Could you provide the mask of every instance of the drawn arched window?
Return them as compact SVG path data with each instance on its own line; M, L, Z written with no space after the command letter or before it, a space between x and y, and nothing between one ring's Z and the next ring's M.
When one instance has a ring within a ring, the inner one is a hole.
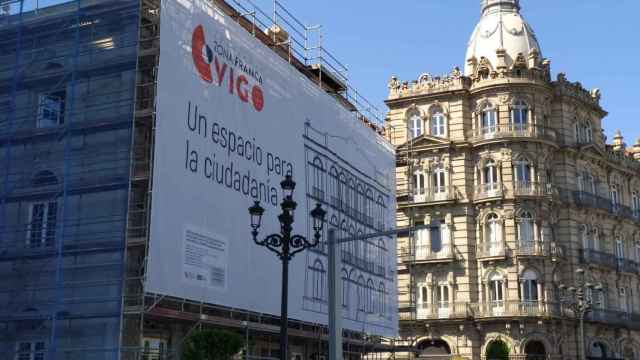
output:
M369 187L366 191L364 198L364 212L366 216L366 222L368 226L373 226L373 217L374 217L372 204L374 200L373 199L373 193L372 191Z
M522 299L525 303L530 302L536 302L539 300L538 287L538 278L536 272L529 270L525 270L522 276L521 281L521 295Z
M345 206L345 200L348 196L348 191L347 180L345 175L342 171L339 176L338 198L337 205L336 207L339 209L344 210Z
M348 308L349 302L349 276L346 270L347 269L342 269L342 306L346 308Z
M518 235L519 245L521 249L525 248L533 247L535 238L534 233L534 221L533 217L529 211L523 211L517 220L518 230Z
M481 113L481 123L482 133L486 135L487 134L494 134L497 130L497 112L495 108L490 104L486 104Z
M347 263L351 263L352 251L351 253L350 243L352 242L342 242L341 245L342 254L342 258L343 262ZM343 220L341 224L341 238L343 239L347 238L349 234L346 220Z
M331 204L335 207L340 207L336 204L338 204L339 194L338 196L339 188L339 176L337 170L333 165L330 169L329 174L330 183L329 186L329 195L331 198Z
M347 214L352 215L355 207L353 200L357 197L356 192L354 179L350 177L348 181L348 185L346 191L345 197L346 203L346 210Z
M366 291L366 286L365 281L363 276L362 275L358 277L357 287L358 305L358 310L361 311L365 311L366 301L365 293Z
M381 237L381 239L378 239L378 248L377 246L378 252L378 269L377 274L382 275L380 276L385 276L386 270L386 246L384 241Z
M439 137L446 137L446 119L441 109L438 109L432 113L431 118L431 135Z
M446 193L445 170L443 167L439 166L433 170L432 177L432 190L436 196Z
M522 132L527 130L529 121L528 117L529 113L529 107L525 102L521 100L517 100L513 105L511 112L511 124L510 124L513 128L512 130L516 132Z
M410 117L408 121L408 127L409 135L410 139L415 138L421 136L423 132L422 127L423 119L419 116L420 115L415 113L410 116Z
M356 218L361 221L362 221L364 216L363 215L365 210L364 206L366 197L365 196L364 189L361 183L357 183L357 190L355 193L354 203Z
M357 263L360 259L360 242L358 241L349 241L348 243L350 246L350 251L352 255L352 263ZM349 228L349 238L352 238L356 236L356 232L355 228L352 223Z
M312 193L315 198L324 201L324 169L322 161L319 157L315 157L312 164L313 178L313 188Z
M375 295L374 297L375 288L374 284L372 280L373 279L368 279L367 282L367 295L366 293L367 301L367 312L369 313L373 313L374 311L375 303L374 305Z
M532 172L532 168L531 164L528 159L524 158L520 158L514 162L514 169L516 184L517 188L528 188L531 186Z
M387 296L385 286L383 282L380 282L378 287L380 299L380 303L379 312L382 315L386 315L387 301Z
M312 279L313 293L312 295L314 300L320 300L320 301L324 300L325 278L325 270L323 264L318 258L313 264L311 269L312 273Z
M377 199L376 204L378 211L377 217L378 229L382 231L383 230L385 229L386 224L385 213L386 207L385 202L382 196L380 194Z

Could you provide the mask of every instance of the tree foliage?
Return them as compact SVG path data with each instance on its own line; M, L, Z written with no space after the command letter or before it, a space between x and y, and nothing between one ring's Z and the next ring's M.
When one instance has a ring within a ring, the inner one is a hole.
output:
M242 336L232 332L221 330L201 330L192 333L184 342L182 350L182 360L226 360L230 359L241 350L244 344Z
M500 340L496 340L491 342L488 347L486 353L486 358L489 360L508 360L509 356L509 348L504 342Z

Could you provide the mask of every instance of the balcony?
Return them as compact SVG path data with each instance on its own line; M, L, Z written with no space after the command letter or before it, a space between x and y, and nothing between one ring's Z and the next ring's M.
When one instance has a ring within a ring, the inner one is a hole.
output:
M592 264L614 269L618 269L618 260L615 255L591 249L581 249L580 252L580 262L583 264Z
M520 139L524 138L539 139L550 141L556 141L557 136L555 130L541 126L538 126L530 124L498 124L500 125L489 126L476 129L472 131L468 132L467 136L470 142L474 143L506 139Z
M531 241L521 241L517 242L516 248L514 250L514 255L521 257L561 257L564 255L564 251L562 247L558 245L554 242L546 242L530 240Z
M626 327L634 329L640 329L640 314L614 310L595 309L586 315L586 319L590 321L605 323L615 325L622 327Z
M556 303L548 303L540 301L522 301L518 300L514 301L499 300L476 304L472 304L473 313L476 319L477 318L510 317L530 317L553 316L560 316L562 313L560 305Z
M440 186L442 187L425 188L415 189L413 192L413 202L443 202L452 201L457 199L455 188L446 186Z
M524 197L545 197L553 195L553 188L552 184L543 183L527 181L516 181L514 184L514 195Z
M479 244L477 250L476 255L478 260L485 261L497 260L506 258L506 245L502 242L489 242Z
M464 319L470 317L471 313L469 303L457 302L441 302L437 304L417 304L416 319L419 320L444 319Z
M455 255L454 246L450 245L443 245L439 251L434 251L431 246L421 245L415 246L415 251L410 251L410 249L402 249L401 254L402 261L408 263L445 263L455 261Z
M474 200L480 200L492 198L498 198L503 196L503 188L502 183L488 183L486 184L481 184L476 187L475 192Z

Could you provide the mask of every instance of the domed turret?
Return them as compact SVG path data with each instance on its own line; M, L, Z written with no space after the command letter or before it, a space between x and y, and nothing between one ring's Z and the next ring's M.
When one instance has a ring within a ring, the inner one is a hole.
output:
M466 54L465 63L465 76L473 76L476 69L475 64L479 64L483 66L488 66L492 71L501 68L511 68L515 63L531 64L531 59L535 62L542 58L540 47L533 30L520 14L520 7L519 0L482 0L482 16L471 37Z

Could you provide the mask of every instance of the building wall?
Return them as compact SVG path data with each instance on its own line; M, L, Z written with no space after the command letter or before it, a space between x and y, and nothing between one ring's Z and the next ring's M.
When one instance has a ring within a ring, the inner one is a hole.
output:
M450 354L476 359L487 356L487 346L498 338L508 346L510 355L531 354L534 340L543 344L547 356L575 358L577 350L577 324L561 285L573 286L581 280L575 269L584 269L585 281L603 287L602 298L593 290L594 310L587 315L586 330L587 355L597 357L599 351L594 343L604 343L609 357L637 359L640 355L640 309L638 300L640 267L640 251L636 252L640 231L640 203L634 203L633 192L640 192L640 144L627 149L619 135L608 145L602 131L602 120L607 114L599 105L600 91L587 91L578 83L570 83L562 73L555 82L550 79L548 62L536 65L535 61L524 68L505 68L484 78L477 72L470 77L462 76L456 68L447 78L433 78L426 75L409 83L391 78L386 131L397 148L398 227L427 225L438 226L433 219L441 220L450 235L443 243L450 243L454 250L451 256L446 253L448 247L430 242L429 229L416 231L398 239L401 340L419 349L416 353L404 353L409 357L434 355L439 340L446 342ZM585 239L579 229L586 224L589 235L597 227L600 239L597 246ZM528 119L524 125L515 125L513 111L521 105ZM488 104L495 111L496 123L483 123L483 112ZM594 175L596 195L585 188L586 169ZM434 114L442 114L447 130L433 129ZM618 185L620 202L614 206L610 187ZM415 114L422 125L420 134L413 134ZM616 238L620 239L625 253L616 255ZM493 279L502 279L503 287L493 292ZM437 168L444 172L444 181L434 178ZM486 168L493 161L495 174L486 175ZM493 245L490 227L496 232L497 246ZM413 175L417 171L424 173L424 180ZM490 224L492 214L496 216L495 226ZM516 173L519 166L529 174ZM439 295L442 286L449 295ZM538 296L529 295L533 286ZM627 296L619 296L622 286ZM500 300L494 302L492 291ZM526 282L533 276L537 282Z

